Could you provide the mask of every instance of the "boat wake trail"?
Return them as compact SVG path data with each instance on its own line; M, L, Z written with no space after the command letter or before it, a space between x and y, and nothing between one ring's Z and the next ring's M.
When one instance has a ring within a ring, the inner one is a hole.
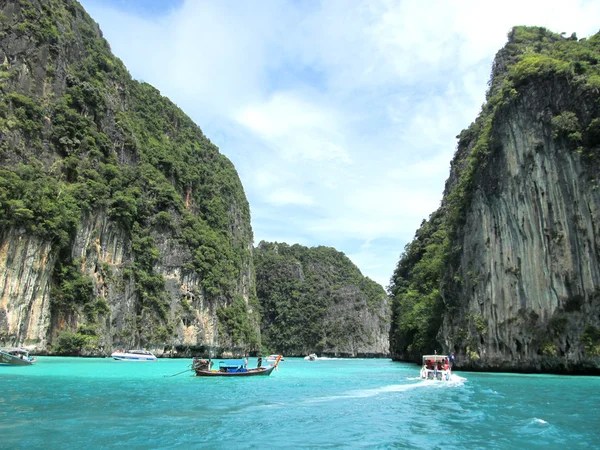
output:
M340 395L320 397L306 400L306 403L317 403L333 401L342 399L357 398L362 398L373 397L378 395L390 393L405 392L417 389L424 389L462 386L466 380L465 378L454 375L452 377L448 382L431 381L425 380L409 384L395 384L372 389L354 390Z

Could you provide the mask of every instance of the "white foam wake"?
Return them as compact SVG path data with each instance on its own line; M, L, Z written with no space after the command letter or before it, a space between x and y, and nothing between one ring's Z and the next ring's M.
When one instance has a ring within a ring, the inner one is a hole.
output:
M319 397L305 400L308 403L317 403L333 401L341 399L356 398L365 398L393 392L405 392L415 389L432 388L455 387L463 385L466 380L467 379L456 375L452 375L449 381L445 382L429 380L423 380L417 383L405 384L397 384L385 386L377 388L350 391L339 395ZM410 378L407 380L412 380L415 378Z

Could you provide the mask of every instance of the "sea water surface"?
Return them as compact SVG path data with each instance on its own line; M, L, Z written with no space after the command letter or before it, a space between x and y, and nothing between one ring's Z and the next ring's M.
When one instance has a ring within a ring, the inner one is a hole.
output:
M112 448L330 448L467 448L471 449L572 448L600 448L600 378L455 372L457 380L447 383L419 380L419 366L383 359L336 359L309 361L299 358L287 358L270 377L230 378L205 378L192 376L192 371L172 376L189 368L192 359L166 359L143 363L116 361L109 358L95 359L56 357L39 357L34 367L0 367L0 448L44 448L77 449ZM250 366L256 366L256 358L250 358Z

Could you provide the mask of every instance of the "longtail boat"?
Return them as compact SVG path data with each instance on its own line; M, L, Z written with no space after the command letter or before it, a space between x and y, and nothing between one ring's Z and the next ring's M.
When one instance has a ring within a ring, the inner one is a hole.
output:
M18 347L12 348L0 348L0 365L33 365L37 358L29 356L29 353L27 349Z
M236 377L259 376L268 376L276 369L281 358L281 356L279 356L274 364L264 367L261 366L262 358L259 358L258 367L249 369L244 361L219 361L218 369L212 369L213 365L213 361L209 359L209 360L194 358L192 369L196 374L196 376L211 377Z

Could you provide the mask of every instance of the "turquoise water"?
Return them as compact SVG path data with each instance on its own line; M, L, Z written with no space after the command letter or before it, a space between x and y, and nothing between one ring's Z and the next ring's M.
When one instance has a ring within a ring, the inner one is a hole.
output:
M0 367L0 448L187 448L343 448L358 447L381 448L596 448L600 446L600 378L535 375L455 373L463 378L448 384L418 380L419 366L382 360L324 360L312 362L288 357L270 377L214 379L192 377L190 372L167 378L189 367L191 360L162 359L154 363L133 363L102 359L39 357L36 365L28 367Z

